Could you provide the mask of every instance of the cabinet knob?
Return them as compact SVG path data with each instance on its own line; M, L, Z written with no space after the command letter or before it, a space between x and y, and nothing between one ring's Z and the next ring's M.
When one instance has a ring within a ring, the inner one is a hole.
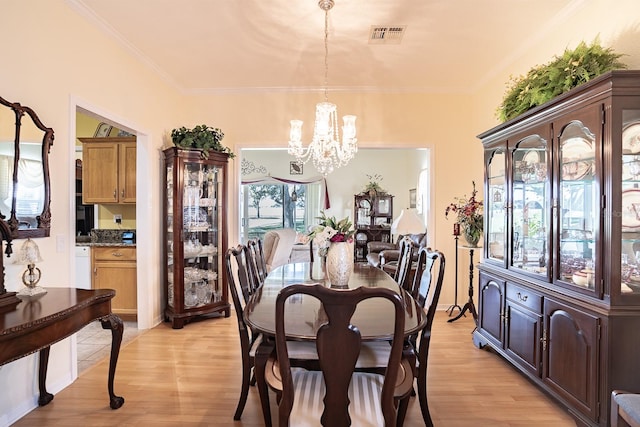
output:
M122 257L123 255L122 253L118 252L114 252L113 251L112 256L117 257Z
M114 201L117 197L117 190L114 190L113 195Z
M124 198L125 194L124 188L121 192L121 197Z

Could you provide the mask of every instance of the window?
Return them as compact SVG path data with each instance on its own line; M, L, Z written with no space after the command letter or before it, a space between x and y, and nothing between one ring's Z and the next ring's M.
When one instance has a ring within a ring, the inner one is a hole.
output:
M293 228L300 233L306 233L309 226L317 222L316 218L320 215L321 200L322 193L320 183L300 184L287 184L267 182L252 184L244 184L241 189L242 211L242 239L245 243L248 239L259 237L261 239L268 230L282 228Z

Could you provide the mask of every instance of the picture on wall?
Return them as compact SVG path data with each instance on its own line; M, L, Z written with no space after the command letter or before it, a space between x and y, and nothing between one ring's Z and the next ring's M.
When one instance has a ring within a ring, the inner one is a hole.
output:
M296 161L290 161L290 175L302 175L303 173L303 164Z
M409 192L409 208L416 208L417 204L417 190L415 189L410 189Z

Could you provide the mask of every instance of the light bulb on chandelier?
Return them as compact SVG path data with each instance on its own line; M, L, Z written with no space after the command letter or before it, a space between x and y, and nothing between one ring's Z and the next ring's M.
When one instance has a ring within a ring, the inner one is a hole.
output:
M291 120L290 138L289 142L288 153L296 157L298 163L306 163L311 159L316 168L322 175L326 176L336 168L346 165L355 155L357 151L357 144L355 122L357 116L351 115L343 116L342 142L340 142L337 119L337 108L335 104L328 102L328 12L334 5L334 0L321 0L317 3L321 9L325 11L325 84L324 89L325 101L317 104L313 140L306 149L302 145L302 120Z

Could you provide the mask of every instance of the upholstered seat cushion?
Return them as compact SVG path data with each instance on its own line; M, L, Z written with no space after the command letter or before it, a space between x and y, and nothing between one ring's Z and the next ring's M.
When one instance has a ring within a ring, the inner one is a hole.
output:
M622 410L633 420L638 423L640 423L640 394L627 393L629 394L617 394L614 398L617 403Z
M296 231L290 228L285 228L283 229L272 230L265 233L264 240L264 251L267 269L267 271L271 271L272 269L285 264L289 262L291 251L296 239Z
M324 408L323 399L325 395L325 387L322 371L309 371L298 368L292 368L292 374L295 391L294 405L290 417L290 425L300 427L321 426L320 419ZM370 427L376 427L385 425L380 404L380 397L384 379L382 375L358 372L353 374L348 392L350 401L349 410L352 426Z

